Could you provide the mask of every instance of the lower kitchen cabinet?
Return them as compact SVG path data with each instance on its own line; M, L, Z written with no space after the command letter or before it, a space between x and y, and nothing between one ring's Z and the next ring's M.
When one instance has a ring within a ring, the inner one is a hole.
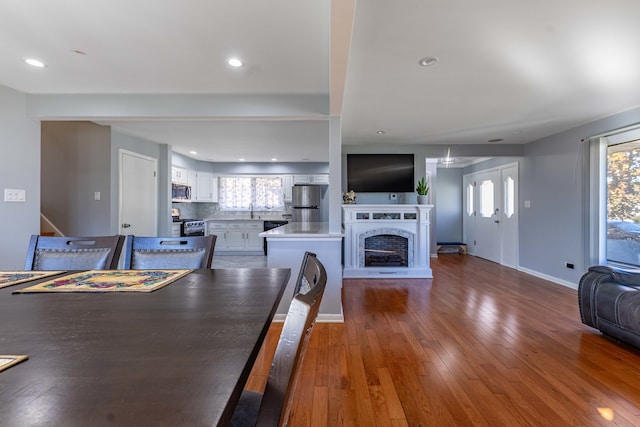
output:
M208 234L217 236L215 248L216 252L230 251L238 252L263 251L263 238L259 236L263 229L263 221L254 221L249 220L245 221L208 221Z

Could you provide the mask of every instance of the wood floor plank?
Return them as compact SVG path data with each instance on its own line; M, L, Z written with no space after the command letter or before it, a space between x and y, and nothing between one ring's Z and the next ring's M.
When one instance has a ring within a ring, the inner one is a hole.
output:
M313 426L605 426L640 425L640 350L613 342L580 322L576 291L472 256L455 254L444 254L432 260L434 279L344 279L343 284L344 324L315 324L300 378L289 425L298 427ZM252 389L263 386L280 329L276 326L270 329L265 352L260 354L249 383Z

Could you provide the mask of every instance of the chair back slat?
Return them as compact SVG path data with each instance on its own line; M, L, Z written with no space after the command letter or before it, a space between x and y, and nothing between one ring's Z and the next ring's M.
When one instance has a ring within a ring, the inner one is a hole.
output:
M124 269L131 269L193 269L210 268L216 240L216 235L204 236L176 237L142 237L129 235L126 240L124 254Z
M25 270L100 270L117 268L124 240L124 236L119 235L111 236L81 237L67 237L34 235L30 238L25 265Z
M324 267L314 253L306 252L304 256L300 274L298 278L298 285L303 277L308 284L307 288L297 289L289 308L276 349L272 365L258 415L257 426L267 426L286 425L289 415L292 396L294 392L299 370L318 314L319 308L326 285L327 275Z

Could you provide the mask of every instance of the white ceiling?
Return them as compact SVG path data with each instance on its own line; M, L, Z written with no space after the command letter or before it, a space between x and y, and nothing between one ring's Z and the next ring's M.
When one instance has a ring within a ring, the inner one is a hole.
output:
M342 114L342 144L402 144L484 144L494 138L510 144L526 143L593 120L640 105L640 3L636 0L543 0L525 3L503 0L470 1L466 0L360 0L351 16L354 0L326 0L184 0L173 2L150 0L113 0L106 2L67 0L0 0L0 84L31 94L193 94L253 96L326 94L332 103L323 116L260 117L216 116L154 120L102 120L119 130L173 146L174 150L197 159L221 161L268 161L275 156L281 161L327 161L328 117ZM229 55L240 55L248 65L235 71L224 63ZM43 69L30 68L21 59L36 56L48 65ZM434 67L420 67L417 62L428 55L440 58Z

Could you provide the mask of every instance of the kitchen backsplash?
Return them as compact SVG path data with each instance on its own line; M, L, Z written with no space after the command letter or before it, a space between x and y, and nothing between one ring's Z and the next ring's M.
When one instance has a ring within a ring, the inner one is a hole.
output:
M218 203L172 203L172 208L176 208L180 209L180 217L184 219L195 219L193 218L204 219L211 218L216 216L227 215L232 212L221 212ZM284 211L255 211L254 215L265 217L276 216L280 216L286 213L291 213L291 205L286 203ZM248 214L248 212L244 211L242 212L237 212L237 214Z

